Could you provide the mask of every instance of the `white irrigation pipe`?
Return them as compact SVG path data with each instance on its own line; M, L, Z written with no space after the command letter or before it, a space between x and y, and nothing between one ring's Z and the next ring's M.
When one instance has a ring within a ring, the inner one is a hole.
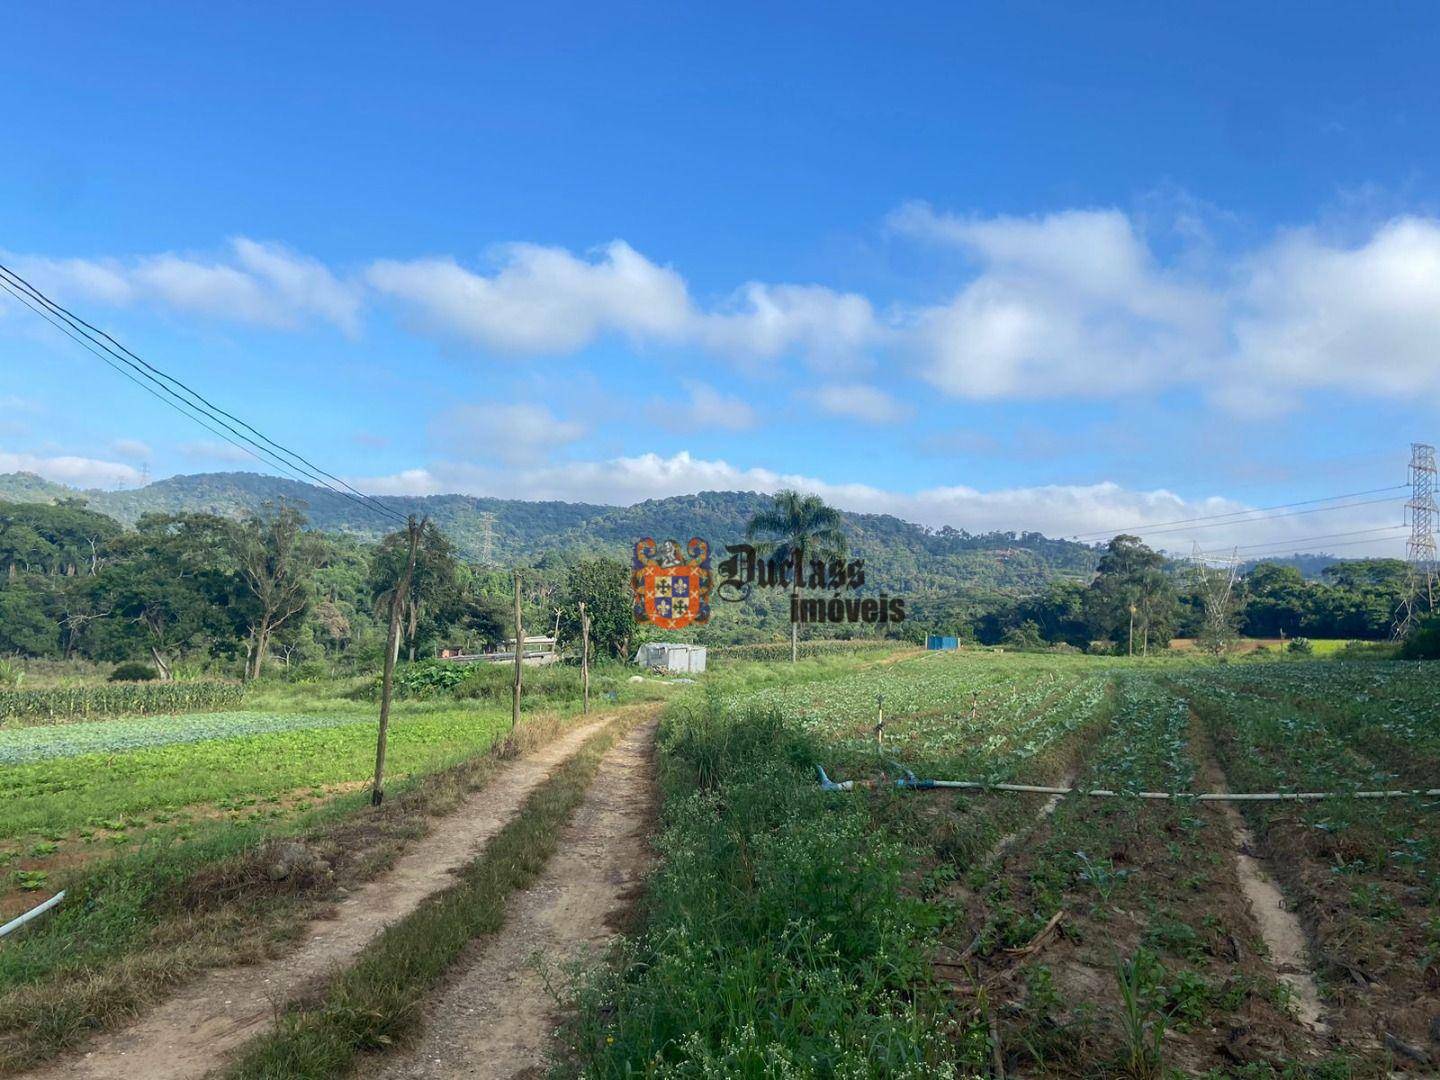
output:
M1104 789L1084 789L1021 784L939 780L919 780L906 770L907 776L894 782L896 787L923 790L944 788L985 791L1001 791L1058 795L1080 794L1091 797L1141 798L1154 800L1181 799L1203 802L1248 802L1313 801L1341 798L1374 799L1421 797L1440 797L1440 788L1409 790L1391 790L1346 792L1198 793L1156 792L1127 792ZM875 781L831 781L821 767L817 766L823 790L849 791L859 787L879 786Z
M54 907L63 899L66 894L63 890L47 900L0 927L0 937L4 937L33 919Z

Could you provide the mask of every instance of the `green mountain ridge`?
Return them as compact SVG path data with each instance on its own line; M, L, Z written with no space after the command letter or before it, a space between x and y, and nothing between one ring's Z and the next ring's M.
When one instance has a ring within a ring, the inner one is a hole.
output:
M767 497L755 492L711 491L620 506L475 497L466 495L378 496L378 501L402 514L428 515L449 536L466 558L478 561L488 554L494 563L533 559L547 552L602 553L627 557L632 544L641 537L707 538L715 550L744 539L745 524ZM1059 577L1089 578L1098 560L1098 548L1032 533L970 533L949 528L934 530L886 514L844 513L853 553L866 559L874 581L895 593L933 593L940 590L1030 592ZM280 499L305 504L313 528L373 541L395 525L365 506L318 487L283 478L240 472L174 476L137 489L115 491L79 490L25 473L0 474L0 499L22 502L50 502L83 498L89 508L131 526L145 513L205 512L234 517Z

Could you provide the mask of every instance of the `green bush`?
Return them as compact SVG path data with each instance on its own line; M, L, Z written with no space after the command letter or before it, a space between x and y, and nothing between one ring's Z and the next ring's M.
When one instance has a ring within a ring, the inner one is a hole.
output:
M306 660L292 668L288 674L289 681L301 684L311 684L323 681L328 675L328 671L324 662L319 660Z
M38 690L0 690L0 724L11 722L49 722L128 714L164 714L235 708L242 704L243 688L238 684L214 682L129 682L110 685Z
M1400 648L1399 653L1400 659L1415 660L1431 660L1440 659L1440 616L1431 616L1410 631Z
M116 666L108 678L110 682L143 682L154 681L158 676L157 670L143 663L137 662L125 662Z
M1302 637L1297 637L1290 640L1287 647L1289 653L1309 656L1314 654L1314 647L1312 642L1308 638Z

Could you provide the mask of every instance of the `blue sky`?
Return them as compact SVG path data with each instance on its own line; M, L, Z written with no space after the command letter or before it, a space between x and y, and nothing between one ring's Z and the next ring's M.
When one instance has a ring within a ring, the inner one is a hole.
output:
M452 491L621 503L706 488L810 486L849 508L887 510L929 524L1082 533L1401 483L1410 440L1434 441L1440 370L1440 87L1432 63L1440 16L1427 5L1197 5L1188 11L1113 5L692 7L532 4L501 11L414 2L391 8L311 5L31 5L9 14L1 49L9 98L0 138L0 249L7 264L272 435L374 491ZM13 304L0 309L0 466L106 487L169 474L248 466ZM1164 537L1168 546L1281 543L1399 523L1397 506L1370 507Z

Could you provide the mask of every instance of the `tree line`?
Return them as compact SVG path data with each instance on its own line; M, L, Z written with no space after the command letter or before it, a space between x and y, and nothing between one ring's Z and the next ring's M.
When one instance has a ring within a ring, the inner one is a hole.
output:
M74 498L53 505L0 503L0 654L116 662L144 660L166 679L180 661L224 666L251 679L273 666L373 667L383 656L389 601L404 572L409 543L404 529L372 543L310 529L303 506L281 501L234 519L206 513L148 513L130 530ZM443 643L478 649L513 636L512 570L468 564L433 522L421 534L411 589L404 591L398 645L412 659L430 654ZM561 559L545 556L522 570L525 626L578 636L575 606L584 599L592 617L592 647L598 655L622 655L635 635L628 590L628 567L615 558Z
M1318 579L1307 579L1294 566L1262 561L1237 577L1219 628L1206 621L1206 594L1193 569L1171 562L1133 536L1123 534L1109 541L1092 581L1059 580L1027 597L995 597L946 632L971 633L980 643L1030 646L1059 644L1129 651L1139 653L1166 646L1173 637L1204 639L1209 634L1263 638L1322 638L1381 640L1389 637L1409 578L1406 562L1396 559L1358 559L1325 566ZM932 618L932 624L944 624L944 617Z

